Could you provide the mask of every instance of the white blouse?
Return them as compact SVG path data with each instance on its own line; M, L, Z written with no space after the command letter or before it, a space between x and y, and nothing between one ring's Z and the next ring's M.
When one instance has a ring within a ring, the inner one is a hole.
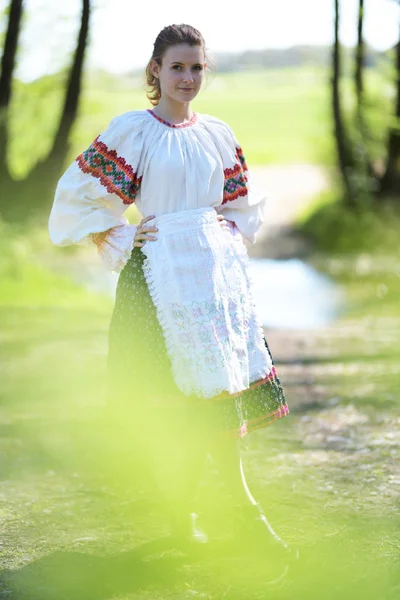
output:
M266 198L256 190L240 146L231 128L223 121L213 116L194 112L190 122L174 125L161 119L150 110L129 111L113 119L106 130L97 137L88 148L76 158L59 180L49 220L49 232L52 243L61 246L76 244L87 245L94 242L97 246L103 263L111 270L119 272L127 262L132 250L136 226L129 223L124 214L130 204L135 203L142 217L177 212L200 207L213 207L236 227L249 242L255 243L257 232L263 222Z

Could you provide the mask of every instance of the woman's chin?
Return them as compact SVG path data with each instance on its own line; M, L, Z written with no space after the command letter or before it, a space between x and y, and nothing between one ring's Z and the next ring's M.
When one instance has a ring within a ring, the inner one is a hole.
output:
M191 100L196 96L198 92L195 90L186 91L182 90L177 90L177 99L182 102L187 102Z

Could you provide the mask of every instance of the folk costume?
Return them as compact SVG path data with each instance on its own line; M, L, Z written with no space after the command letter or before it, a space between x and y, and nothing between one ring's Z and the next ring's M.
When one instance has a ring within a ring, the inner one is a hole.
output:
M129 111L117 117L70 166L59 181L49 221L51 241L58 246L96 243L102 261L106 267L119 273L115 304L109 330L108 368L109 372L109 402L123 381L126 401L138 405L154 401L166 411L176 397L182 410L189 403L204 408L215 429L241 437L287 415L289 410L254 304L247 266L248 256L243 237L253 244L264 217L266 198L256 191L241 148L231 128L219 118L194 112L190 122L172 125L150 110ZM124 213L133 202L143 217L155 215L146 225L158 227L155 241L147 240L143 247L132 247L137 226L128 223ZM229 230L222 229L216 214L223 214L229 225Z

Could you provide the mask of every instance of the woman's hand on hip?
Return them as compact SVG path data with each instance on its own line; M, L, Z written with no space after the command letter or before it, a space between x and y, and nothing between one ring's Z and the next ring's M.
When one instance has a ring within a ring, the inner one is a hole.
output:
M153 235L148 235L149 232L157 232L159 228L152 226L146 225L147 222L156 217L154 215L143 218L138 225L134 239L134 247L143 247L146 241L156 241L157 237Z
M230 229L228 224L227 221L222 214L217 214L217 219L219 222L222 228L227 230L229 231Z

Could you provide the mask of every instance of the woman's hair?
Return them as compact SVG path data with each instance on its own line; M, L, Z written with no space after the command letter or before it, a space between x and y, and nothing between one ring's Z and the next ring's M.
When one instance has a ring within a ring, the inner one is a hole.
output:
M150 63L153 59L161 68L164 55L169 47L181 44L187 44L191 46L199 46L203 49L205 57L207 56L204 38L198 30L187 24L175 24L164 27L158 35L154 43L154 49L150 60L147 65L145 72L147 90L146 94L152 105L155 106L159 103L161 96L161 90L158 78L153 75L150 68Z

